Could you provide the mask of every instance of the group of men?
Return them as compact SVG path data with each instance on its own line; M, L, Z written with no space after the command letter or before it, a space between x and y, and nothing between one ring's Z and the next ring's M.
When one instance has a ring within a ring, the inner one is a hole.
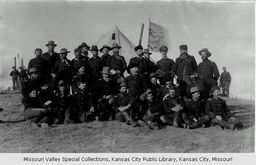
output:
M220 92L217 81L220 75L216 64L208 59L212 54L205 48L199 51L202 61L198 66L194 57L187 52L187 45L180 45L180 56L174 61L167 57L168 47L163 45L159 50L163 58L155 63L150 58L151 53L140 45L135 47L136 57L131 58L127 66L125 58L119 54L121 47L117 43L113 43L112 47L104 45L100 49L95 45L89 46L84 42L74 50L75 58L71 61L66 57L70 51L63 47L58 54L53 50L57 46L54 41L50 41L46 45L49 49L44 54L40 48L35 49L35 57L29 61L28 67L27 78L22 81L22 85L23 103L25 107L24 116L38 126L38 123L57 124L63 124L87 122L94 120L106 121L109 120L119 120L135 127L138 127L144 124L151 129L158 129L166 125L194 129L202 126L219 125L224 128L236 129L242 126L241 122L231 116L225 101L220 98ZM93 54L91 58L88 57L89 51ZM126 70L129 76L125 76ZM175 78L177 83L173 82Z

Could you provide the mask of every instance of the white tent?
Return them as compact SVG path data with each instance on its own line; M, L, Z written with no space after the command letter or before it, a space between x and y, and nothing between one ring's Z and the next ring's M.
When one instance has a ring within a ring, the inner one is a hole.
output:
M110 31L106 34L101 37L96 43L96 44L100 49L103 45L107 45L111 47L114 42L118 43L121 47L120 51L120 55L122 55L125 59L127 63L129 62L130 58L137 56L134 50L135 45L121 32L117 26L112 30ZM111 55L111 52L110 53Z

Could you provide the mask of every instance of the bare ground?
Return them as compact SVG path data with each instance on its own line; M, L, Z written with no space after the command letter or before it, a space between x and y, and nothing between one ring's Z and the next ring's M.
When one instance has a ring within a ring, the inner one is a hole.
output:
M254 152L254 102L234 99L227 99L227 102L234 115L243 120L247 128L238 131L224 130L218 127L202 128L191 130L171 127L167 127L160 130L150 130L145 127L134 128L125 124L116 121L102 122L95 121L90 123L65 125L61 125L55 128L36 128L32 127L26 122L14 124L0 124L0 152L15 153L22 153L26 152L30 153L47 152L59 153L68 152L68 153L93 152L99 153L104 152L118 152L125 153L129 152L133 153L140 152L153 153L157 152L171 153L175 152L182 153L217 153L221 152L234 153L241 153L239 152L249 153ZM4 108L4 111L0 112L0 120L11 120L22 119L23 107L21 103L21 95L17 94L5 94L0 96L0 107Z

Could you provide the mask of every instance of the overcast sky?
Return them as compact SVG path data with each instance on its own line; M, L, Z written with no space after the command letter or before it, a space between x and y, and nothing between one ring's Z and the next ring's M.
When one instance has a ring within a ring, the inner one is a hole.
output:
M46 52L45 44L50 40L54 40L58 45L56 48L57 53L63 46L73 51L73 49L79 44L84 41L91 45L96 42L99 38L117 25L120 29L134 44L138 44L141 23L145 23L145 28L143 42L143 46L147 46L148 23L148 19L167 28L169 32L169 58L176 59L179 55L178 45L183 44L187 44L189 53L196 57L197 63L202 62L197 52L202 48L207 48L211 51L212 55L211 59L217 63L219 70L225 65L231 74L233 79L230 92L237 96L249 98L254 94L254 24L254 5L251 1L247 3L227 2L216 3L210 2L115 2L0 2L0 76L7 76L13 63L13 58L18 52L23 57L25 64L34 56L33 52L35 48L40 47ZM0 81L0 86L4 84L4 81ZM73 52L68 58L73 58Z

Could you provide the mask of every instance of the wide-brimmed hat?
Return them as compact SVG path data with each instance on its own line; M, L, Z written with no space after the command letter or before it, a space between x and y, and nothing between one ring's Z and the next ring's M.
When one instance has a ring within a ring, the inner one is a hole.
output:
M152 77L157 78L157 74L155 73L151 73L150 76L150 78L154 78Z
M90 48L90 46L89 46L84 42L83 41L81 45L79 45L80 50L82 47L87 47L88 51Z
M211 89L211 91L212 93L217 90L219 90L221 89L217 86L213 86Z
M113 43L112 46L111 50L115 48L121 49L121 46L118 45L118 43Z
M107 45L103 45L101 49L100 50L101 53L105 47L106 48L109 50L112 49Z
M122 87L127 87L127 84L124 82L123 81L120 85L120 89Z
M149 52L149 49L144 49L143 53L145 54L149 54L149 55L153 53Z
M179 46L180 50L185 50L183 49L187 50L187 45L184 44Z
M56 42L52 41L47 41L49 42L45 45L47 46L51 45L56 46L58 45L54 43Z
M135 51L142 49L143 51L143 47L140 45L139 45L135 47Z
M199 53L200 56L202 52L205 52L209 58L211 56L211 52L208 52L210 51L206 48L201 49L198 53Z
M104 74L108 74L109 76L110 72L110 68L108 67L103 67L103 69L101 73Z
M160 52L164 51L165 52L166 52L168 51L168 47L164 45L162 45L159 49Z
M66 54L71 52L69 51L65 48L63 48L61 49L59 54Z
M190 88L190 93L192 94L198 92L200 92L199 88L197 86L193 86L195 87Z
M97 45L92 45L90 51L98 51L98 49Z
M27 74L38 73L39 71L35 68L30 68Z

